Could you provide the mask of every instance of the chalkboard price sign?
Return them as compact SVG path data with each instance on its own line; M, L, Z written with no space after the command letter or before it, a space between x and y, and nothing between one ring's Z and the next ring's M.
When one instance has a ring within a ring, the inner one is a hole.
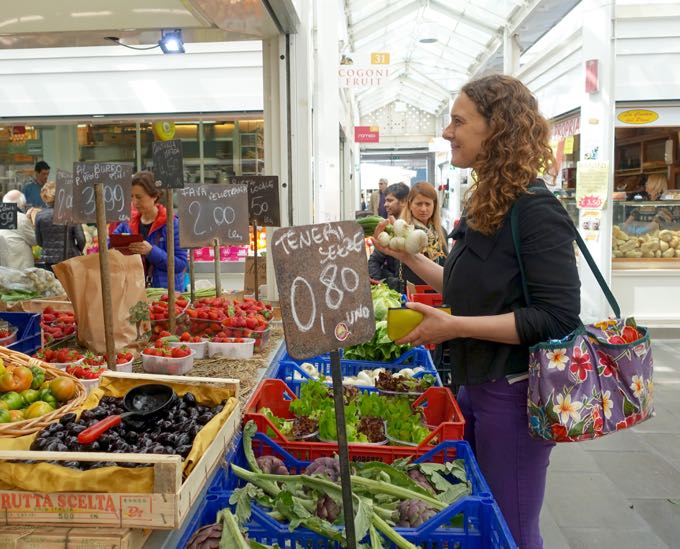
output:
M78 162L73 164L73 205L71 223L96 223L95 193L94 188L95 183L103 183L106 223L129 220L131 211L131 180L134 166L130 163L102 162Z
M154 141L152 147L153 165L153 169L156 179L160 181L163 188L184 188L184 182L183 157L182 145L182 141L178 139L167 141Z
M280 217L279 185L278 176L237 176L230 179L231 183L244 184L248 185L248 198L250 222L265 227L277 227L281 226Z
M12 230L17 229L18 215L18 209L17 204L13 203L6 203L0 202L0 229L8 229Z
M180 243L182 247L202 247L210 244L213 239L218 238L221 244L235 244L249 244L248 206L247 185L226 185L206 184L188 186L178 191L177 195L180 225Z
M73 177L72 173L58 169L57 172L53 223L59 225L71 224L73 205Z
M272 249L275 272L279 292L285 338L289 354L299 360L367 341L373 337L375 324L363 230L355 221L343 221L323 224L281 228L274 232L272 239Z

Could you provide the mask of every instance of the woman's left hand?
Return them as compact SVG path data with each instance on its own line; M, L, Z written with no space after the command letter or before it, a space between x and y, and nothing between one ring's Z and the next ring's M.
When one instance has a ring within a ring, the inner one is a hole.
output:
M149 242L145 241L130 243L128 247L131 253L136 254L147 255L152 251L152 246Z
M415 346L427 344L438 344L461 336L458 332L456 324L456 318L451 315L436 308L415 302L410 302L405 305L411 309L422 313L424 317L420 324L411 332L406 336L396 341L397 345L408 344Z

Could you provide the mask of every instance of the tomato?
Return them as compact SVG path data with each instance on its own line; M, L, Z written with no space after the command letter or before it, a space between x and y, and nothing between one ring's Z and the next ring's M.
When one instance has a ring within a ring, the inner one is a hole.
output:
M10 421L13 422L23 421L25 419L23 410L10 410L9 413L10 417Z
M0 409L0 423L9 423L11 420L10 412L8 410L4 409Z
M60 402L65 402L73 398L76 392L76 386L74 380L64 376L59 376L50 383L50 391L55 398Z
M45 388L40 391L40 400L49 404L55 409L59 406L56 398L51 392L49 388Z
M15 366L17 367L8 368L2 376L0 376L0 392L9 392L11 391L20 392L30 388L33 380L33 375L30 369L24 366Z
M20 393L23 399L27 404L31 404L38 400L39 396L39 391L32 389L28 389Z
M24 417L27 419L31 419L35 418L40 417L51 412L55 409L50 403L43 401L37 401L30 405L24 412Z
M0 396L0 400L4 401L7 406L8 410L16 410L22 408L25 404L24 400L19 393L12 391L4 394Z

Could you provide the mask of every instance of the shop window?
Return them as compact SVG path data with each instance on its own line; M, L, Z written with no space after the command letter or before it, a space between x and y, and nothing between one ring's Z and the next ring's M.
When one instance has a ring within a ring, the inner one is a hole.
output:
M2 194L11 189L18 188L33 175L34 166L37 161L42 159L43 152L42 135L42 130L34 126L14 125L0 127L0 188Z

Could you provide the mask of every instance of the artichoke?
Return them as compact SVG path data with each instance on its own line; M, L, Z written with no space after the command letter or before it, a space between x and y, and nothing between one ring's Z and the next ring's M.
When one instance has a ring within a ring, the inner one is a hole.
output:
M336 482L340 477L340 467L337 459L330 457L320 457L310 463L305 472L306 475L311 475L316 474L325 476L333 482Z
M283 461L274 456L268 455L266 456L261 456L257 458L257 464L261 471L266 474L285 475L289 475L289 471Z
M319 518L324 519L331 523L335 522L339 516L342 508L330 496L324 494L318 499L316 507L316 514Z
M399 515L399 519L398 526L403 527L411 528L419 526L429 519L437 513L424 502L420 500L410 499L401 502L398 507Z
M215 523L203 527L197 530L186 545L186 549L219 549L219 546L222 534L222 523Z
M413 468L408 471L407 474L414 482L424 489L433 494L436 493L433 486L429 481L427 477L417 468Z

